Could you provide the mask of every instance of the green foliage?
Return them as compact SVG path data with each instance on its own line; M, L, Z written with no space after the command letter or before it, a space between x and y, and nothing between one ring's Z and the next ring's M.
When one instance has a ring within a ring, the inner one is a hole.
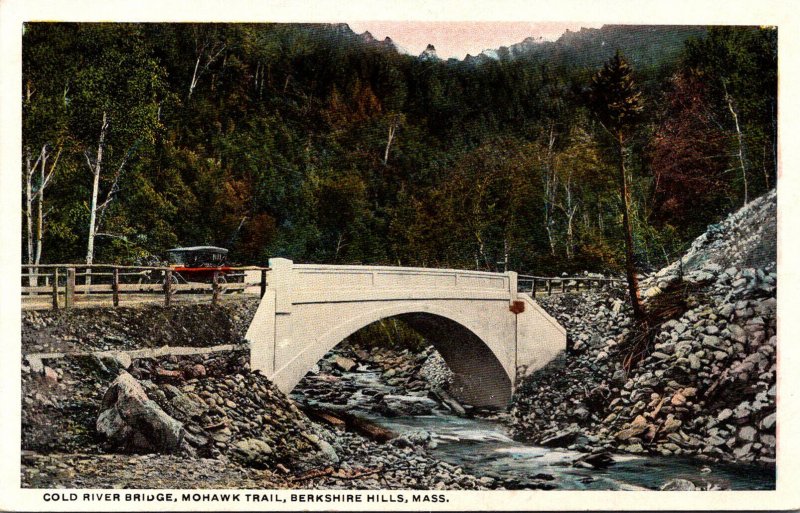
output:
M706 29L695 27L606 27L567 34L560 41L541 45L518 57L480 63L423 61L365 42L342 25L264 24L105 24L27 23L23 37L23 142L34 154L44 143L62 150L56 177L48 191L44 262L79 261L85 254L91 185L86 156L95 157L103 112L109 120L100 193L103 200L120 165L125 162L117 193L103 217L96 262L130 262L176 245L212 244L230 247L233 261L264 265L270 257L282 256L300 261L503 269L549 273L621 269L619 199L604 142L586 111L590 71L619 48L632 58L642 85L641 102L661 103L677 71L690 68L708 84L709 103L728 130L724 90L733 97L744 126L750 175L766 166L765 178L755 191L774 183L775 31L744 28ZM640 260L656 265L695 232L671 209L658 207L671 196L655 192L652 144L680 109L648 109L634 129L627 129L634 196L634 232ZM636 105L605 100L611 109L599 117L611 129L638 114ZM735 203L718 201L698 217L698 225L712 221ZM662 137L664 157L677 141ZM681 120L700 115L698 110L683 109ZM681 55L684 39L697 36ZM697 191L697 198L706 199L711 191ZM740 185L732 180L730 197ZM683 162L696 158L687 150Z
M408 350L416 354L428 347L429 343L420 335L401 320L392 318L377 321L352 334L344 342L354 348L372 349L379 348L390 348L398 351Z

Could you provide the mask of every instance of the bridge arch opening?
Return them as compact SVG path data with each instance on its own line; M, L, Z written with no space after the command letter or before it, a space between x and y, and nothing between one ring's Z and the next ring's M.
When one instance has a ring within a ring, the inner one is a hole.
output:
M476 333L461 323L441 313L434 313L427 311L409 311L390 315L366 316L330 330L321 336L315 345L319 357L303 371L304 375L330 351L344 343L349 343L363 335L366 328L374 326L379 323L396 320L417 334L440 354L452 373L452 379L447 392L463 404L478 407L505 408L510 400L512 392L512 382L506 370L496 354ZM377 347L388 347L390 343L383 334L384 343L373 344ZM370 329L371 334L377 337L381 335L380 330ZM304 358L307 363L311 358Z

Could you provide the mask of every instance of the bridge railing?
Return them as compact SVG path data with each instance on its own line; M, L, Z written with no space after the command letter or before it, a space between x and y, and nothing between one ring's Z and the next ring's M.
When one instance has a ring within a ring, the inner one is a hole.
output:
M537 294L550 296L555 293L566 293L572 291L580 291L597 290L616 286L625 283L625 279L581 276L579 277L553 277L526 275L518 275L517 280L518 292L528 294L535 298Z
M330 288L340 289L345 288L412 288L416 287L463 288L492 288L508 290L510 283L510 273L497 273L451 269L379 266L331 265L305 264L292 264L293 271L299 274L309 286L325 289Z
M103 264L50 264L30 265L22 264L21 287L23 306L62 308L71 308L81 303L100 306L109 300L114 307L119 306L120 301L139 302L151 300L161 295L166 306L170 306L176 294L191 294L210 295L213 304L217 304L222 294L258 290L262 297L266 289L268 268L254 266L217 268L211 267L191 272L175 270L171 267L147 266L130 266ZM202 274L203 280L197 280Z

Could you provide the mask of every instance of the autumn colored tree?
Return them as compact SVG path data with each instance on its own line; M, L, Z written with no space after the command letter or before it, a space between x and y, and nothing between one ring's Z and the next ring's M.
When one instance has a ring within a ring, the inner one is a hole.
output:
M706 226L706 219L719 215L723 208L730 184L726 177L729 162L728 139L708 98L708 86L697 73L687 70L678 73L671 80L671 88L664 96L660 122L657 126L650 144L650 159L653 176L654 207L653 220L658 225L670 224L690 235ZM698 216L699 211L707 215Z
M634 254L632 230L630 218L630 199L629 180L626 164L627 153L629 141L643 108L641 94L635 84L631 67L618 51L592 78L589 93L589 106L604 130L610 137L615 148L618 167L617 176L623 220L623 227L625 243L625 265L629 296L635 318L640 319L645 315L641 304Z

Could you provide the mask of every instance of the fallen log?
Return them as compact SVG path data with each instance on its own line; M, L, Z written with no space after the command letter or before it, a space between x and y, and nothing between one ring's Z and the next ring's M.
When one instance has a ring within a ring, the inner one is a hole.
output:
M348 412L323 409L306 406L301 406L301 409L310 417L315 420L327 423L332 426L346 429L360 434L372 440L379 442L385 442L393 438L397 435L390 430L371 421Z

